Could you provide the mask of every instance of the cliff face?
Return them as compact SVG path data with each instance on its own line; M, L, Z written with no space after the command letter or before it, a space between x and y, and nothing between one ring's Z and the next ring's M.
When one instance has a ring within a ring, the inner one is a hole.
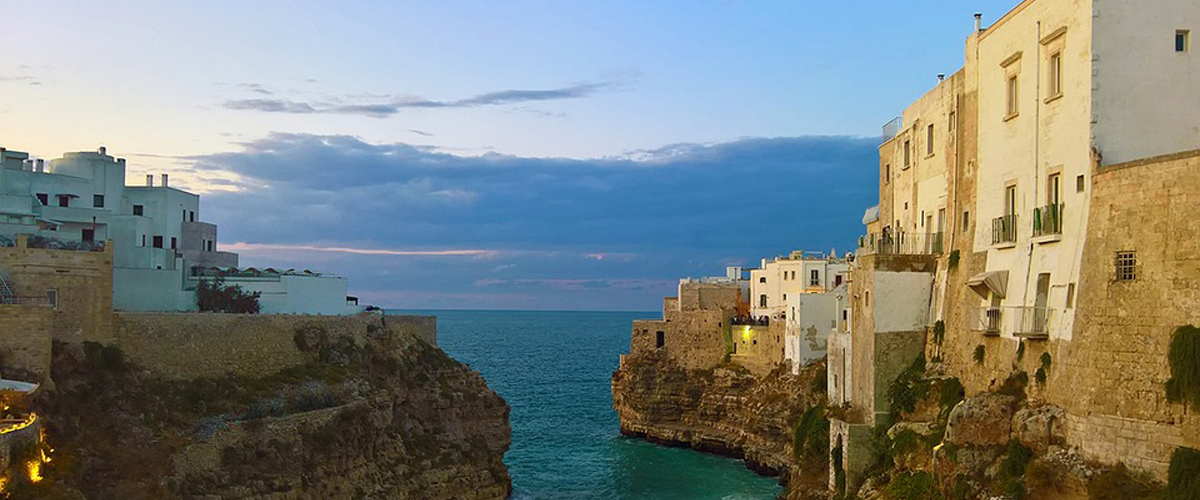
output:
M683 446L745 460L748 467L762 474L783 476L783 482L795 482L791 473L806 467L806 476L823 480L826 468L816 460L812 465L797 460L793 445L797 426L806 410L824 404L825 371L823 363L809 367L797 377L780 368L764 377L756 377L743 368L728 364L709 370L686 370L670 359L650 353L626 358L612 380L614 406L618 412L622 434L672 446Z
M100 345L56 345L53 368L57 388L35 403L48 422L48 439L56 451L44 482L25 486L21 498L157 499L170 498L270 500L295 499L503 499L512 487L502 458L510 443L507 403L488 388L482 377L416 337L376 331L360 336L338 336L316 329L297 329L296 345L310 360L270 376L164 380L123 360L120 350Z

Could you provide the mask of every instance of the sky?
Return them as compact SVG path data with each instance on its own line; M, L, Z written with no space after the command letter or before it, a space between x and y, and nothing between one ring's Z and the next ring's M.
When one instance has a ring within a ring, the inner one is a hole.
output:
M816 2L731 0L381 1L32 2L0 0L7 33L0 38L0 146L47 158L100 146L128 160L131 185L148 173L170 172L173 185L201 194L201 218L219 225L219 246L242 254L243 265L309 268L342 274L361 301L396 308L655 310L683 276L723 275L725 265L757 266L760 260L796 250L847 252L862 229L861 215L877 199L877 149L880 127L936 83L936 75L961 68L963 43L979 11L989 23L1014 6L1017 0Z

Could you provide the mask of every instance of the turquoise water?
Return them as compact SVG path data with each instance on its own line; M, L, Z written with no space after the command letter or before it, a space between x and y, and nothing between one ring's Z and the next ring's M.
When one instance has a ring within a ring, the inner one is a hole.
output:
M572 499L689 500L722 499L729 500L774 499L781 490L776 479L760 477L745 468L742 462L682 449L667 448L620 436L617 416L611 405L610 378L618 363L618 355L627 353L631 320L652 317L656 313L590 312L421 311L438 316L439 346L451 356L483 373L491 387L510 403L513 444L505 458L513 479L515 500Z

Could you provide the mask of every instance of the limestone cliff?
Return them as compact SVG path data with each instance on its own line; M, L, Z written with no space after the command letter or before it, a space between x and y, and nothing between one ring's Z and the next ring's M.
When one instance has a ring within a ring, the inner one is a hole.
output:
M369 327L362 335L333 334L316 327L296 329L295 344L308 361L265 377L233 376L187 380L166 380L126 360L119 348L97 344L56 344L52 371L57 387L35 403L48 423L48 438L55 451L43 482L19 486L21 498L286 500L291 499L503 499L512 487L502 458L510 443L509 406L487 386L481 376L414 336Z
M797 377L780 368L761 378L734 364L725 364L709 370L686 370L670 358L652 352L626 357L612 379L613 401L619 416L621 434L673 446L684 446L703 451L744 459L749 468L766 475L781 475L783 483L796 483L795 477L822 484L828 475L823 460L801 461L794 442L799 424L808 409L822 407L825 401L825 372L823 363L808 367ZM815 434L828 433L827 422L824 429L817 429Z

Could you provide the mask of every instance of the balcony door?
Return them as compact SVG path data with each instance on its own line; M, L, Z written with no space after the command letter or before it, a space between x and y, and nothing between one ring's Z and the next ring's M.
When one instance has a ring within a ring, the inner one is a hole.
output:
M1048 273L1042 273L1038 275L1037 287L1035 299L1034 314L1032 328L1033 333L1047 333L1048 310L1047 309L1051 275Z

